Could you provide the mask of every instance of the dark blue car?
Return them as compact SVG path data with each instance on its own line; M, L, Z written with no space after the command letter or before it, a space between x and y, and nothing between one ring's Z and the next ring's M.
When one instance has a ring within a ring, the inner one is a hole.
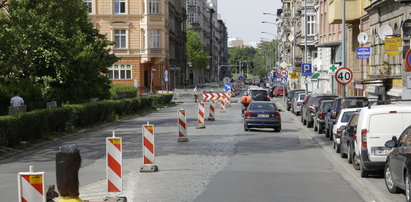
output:
M245 113L244 118L244 130L247 131L251 128L274 128L275 132L280 132L281 130L281 116L279 112L281 111L274 103L267 101L255 101L251 102Z

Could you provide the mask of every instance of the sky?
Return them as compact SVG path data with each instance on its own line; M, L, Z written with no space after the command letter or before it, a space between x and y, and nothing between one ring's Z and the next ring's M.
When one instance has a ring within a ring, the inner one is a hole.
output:
M270 40L276 37L269 34L264 34L260 32L269 32L275 34L276 32L276 26L272 24L261 23L261 21L275 22L276 16L270 15L263 15L263 13L271 13L276 15L277 10L282 6L281 0L218 0L218 12L221 16L225 23L228 29L229 38L239 38L243 40L246 45L261 41L261 37L267 40Z

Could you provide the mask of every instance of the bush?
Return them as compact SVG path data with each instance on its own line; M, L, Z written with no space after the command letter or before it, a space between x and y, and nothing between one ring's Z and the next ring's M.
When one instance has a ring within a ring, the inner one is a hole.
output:
M111 99L118 99L129 98L133 98L137 97L137 88L136 88L132 86L128 86L117 84L112 84L110 90Z
M170 103L172 98L172 94L163 94L159 95L155 95L119 100L106 100L78 105L67 105L63 107L48 109L35 110L30 112L0 117L0 146L13 147L20 144L23 141L29 141L41 139L50 134L67 131L69 127L80 128L91 126L98 123L112 121L118 116L122 116L136 114L143 111L155 108L159 105L164 105Z

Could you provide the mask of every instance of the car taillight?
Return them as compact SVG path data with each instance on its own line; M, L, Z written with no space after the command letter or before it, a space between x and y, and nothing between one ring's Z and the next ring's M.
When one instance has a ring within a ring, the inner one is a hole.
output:
M251 117L251 112L246 112L245 117Z
M280 113L276 112L274 114L274 118L281 118L281 117Z
M318 116L319 119L322 120L323 120L323 112L320 112Z
M313 111L311 110L315 110L315 107L311 106L310 107L309 105L308 110Z
M301 106L301 104L299 103L297 103L297 106Z
M367 147L367 129L362 129L361 132L361 143L362 147Z
M335 112L334 111L331 115L331 117L335 119L337 117L337 113Z
M342 134L343 130L337 129L336 133L337 131L337 134Z

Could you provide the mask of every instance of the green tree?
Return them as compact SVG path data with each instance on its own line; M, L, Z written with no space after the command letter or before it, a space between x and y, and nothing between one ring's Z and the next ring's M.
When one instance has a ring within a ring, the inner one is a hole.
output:
M35 85L41 85L43 96L47 99L52 98L63 102L67 101L76 102L94 97L105 98L109 96L110 81L105 75L107 68L119 59L110 52L109 46L113 44L94 27L88 16L86 8L82 0L44 0L40 1L30 0L9 1L7 11L0 13L0 84L6 85L21 80L30 81Z
M191 63L193 67L197 70L200 70L206 68L209 63L210 56L203 50L203 47L200 42L200 38L196 32L190 29L187 29L187 41L186 45L187 47L187 61Z
M235 70L239 68L235 65L239 65L239 61L248 61L248 62L250 65L254 58L256 53L256 49L252 47L246 47L244 48L239 48L229 49L229 58L228 60L230 65L233 65L228 69L233 73L237 71ZM252 71L251 67L249 70L250 74Z

